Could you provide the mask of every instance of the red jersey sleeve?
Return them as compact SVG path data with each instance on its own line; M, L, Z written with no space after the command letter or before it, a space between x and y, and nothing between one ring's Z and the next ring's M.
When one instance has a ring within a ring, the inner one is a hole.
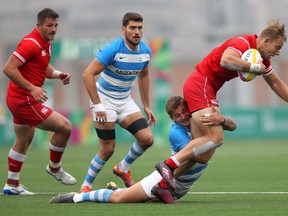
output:
M13 53L14 56L18 58L21 62L26 63L28 60L33 58L39 54L41 47L36 40L28 38L24 38L19 44L15 51Z

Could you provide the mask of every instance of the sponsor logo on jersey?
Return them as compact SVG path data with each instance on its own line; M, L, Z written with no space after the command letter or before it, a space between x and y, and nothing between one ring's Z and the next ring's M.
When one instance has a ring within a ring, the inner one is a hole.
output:
M46 56L46 51L44 50L42 50L41 54L42 56Z
M218 105L218 101L216 99L212 99L211 102L212 104L217 105Z
M41 114L42 112L45 116L46 115L48 111L49 110L45 107L41 109Z
M139 71L134 71L128 70L130 71L126 70L117 70L119 69L115 70L115 73L119 75L137 75Z

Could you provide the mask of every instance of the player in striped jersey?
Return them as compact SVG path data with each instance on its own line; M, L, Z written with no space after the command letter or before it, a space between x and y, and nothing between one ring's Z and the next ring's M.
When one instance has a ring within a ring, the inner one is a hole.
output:
M74 193L58 195L52 198L50 202L53 203L69 203L88 202L121 203L144 202L155 198L152 189L155 184L158 184L162 177L156 170L149 175L141 180L141 181L126 189L125 190L119 189L114 185L110 183L109 189L101 189L81 194L72 194ZM172 154L174 154L181 150L191 140L190 125L190 116L186 101L181 96L173 96L166 103L165 108L171 119L174 122L169 133L169 138L170 146L172 150ZM175 171L175 178L174 180L176 188L171 195L170 190L164 190L160 191L161 187L158 188L157 193L166 193L160 197L163 202L171 204L185 195L200 177L208 165L207 163L201 163L194 161L187 161L186 165ZM212 125L220 124L223 120L223 116L218 112L216 111L209 116L200 117L203 124ZM226 116L227 119L226 130L236 130L236 125L232 119ZM117 191L111 190L113 188Z
M86 192L92 190L92 184L98 174L112 155L116 146L115 137L115 125L116 123L128 131L135 137L136 141L131 147L124 159L113 168L113 173L122 178L127 187L134 185L130 170L130 165L150 147L153 145L154 138L149 126L156 124L156 119L150 107L149 94L149 72L148 67L151 57L151 49L141 40L142 36L143 20L142 15L131 12L124 15L122 22L122 29L123 37L113 41L100 51L86 69L83 74L83 78L85 86L90 97L90 106L95 124L95 128L100 142L100 150L94 157L91 162L84 181L79 192ZM140 109L131 97L131 90L137 78L138 80L138 86L144 109L148 119L146 119ZM95 83L95 76L100 75L96 84Z

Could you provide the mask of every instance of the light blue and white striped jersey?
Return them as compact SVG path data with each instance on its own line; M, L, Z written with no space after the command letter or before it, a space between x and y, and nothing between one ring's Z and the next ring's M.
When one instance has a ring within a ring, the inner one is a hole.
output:
M130 50L128 46L124 43L124 38L120 38L113 41L104 48L97 53L96 59L104 65L105 69L101 73L97 83L96 84L98 92L115 99L125 99L130 95L131 89L137 77L144 67L145 68L149 64L151 57L151 49L142 40L139 44L139 49L135 52Z
M187 128L178 124L178 123L174 122L171 127L169 135L169 140L170 146L172 150L172 155L174 155L186 146L189 142L192 139L190 130ZM185 173L180 176L180 177L176 180L184 183L193 184L199 178L205 169L207 167L208 163L204 164L198 163L196 163L192 168Z

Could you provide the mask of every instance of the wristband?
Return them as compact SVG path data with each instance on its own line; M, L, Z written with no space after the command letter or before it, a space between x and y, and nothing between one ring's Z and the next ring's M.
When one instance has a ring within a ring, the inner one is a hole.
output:
M52 73L51 77L54 79L56 79L60 77L60 74L63 72L56 70L55 69Z
M249 71L250 72L256 73L255 72L257 73L260 72L261 68L261 66L262 65L258 64L251 63Z
M100 104L93 104L91 107L91 109L95 112L104 112L105 110L105 109L102 103L98 103Z
M227 117L224 116L224 119L222 123L220 124L224 126L225 126L227 122Z

